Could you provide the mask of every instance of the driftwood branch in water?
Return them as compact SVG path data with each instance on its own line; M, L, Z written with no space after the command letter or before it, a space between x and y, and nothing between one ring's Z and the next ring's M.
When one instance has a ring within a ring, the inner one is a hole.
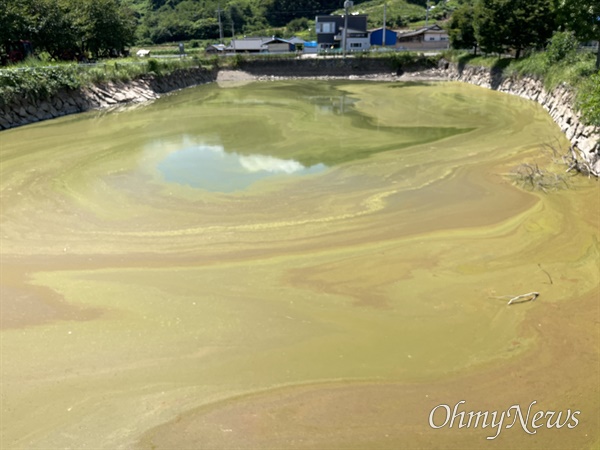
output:
M523 302L527 301L533 301L540 295L539 292L531 292L529 293L520 295L513 297L509 300L508 305L512 304L516 301L522 299L528 298L528 300L524 300ZM518 302L521 303L523 303L522 302Z
M503 299L509 299L508 305L510 305L521 299L527 299L517 303L522 303L535 300L540 294L539 292L531 292L529 293L516 296L508 296L494 297L492 298Z

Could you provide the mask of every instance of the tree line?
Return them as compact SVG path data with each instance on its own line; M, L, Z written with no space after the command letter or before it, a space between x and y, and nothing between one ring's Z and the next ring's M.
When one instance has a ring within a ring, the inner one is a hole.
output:
M314 14L325 14L341 7L341 0L81 0L0 0L0 54L4 54L4 59L21 59L28 51L25 42L38 52L47 52L53 59L72 59L88 55L95 58L124 53L124 49L135 43L150 44L198 39L219 39L219 15L227 37L233 32L250 34L282 26L301 17L314 18Z
M150 44L198 39L219 39L219 15L226 35L266 33L270 28L286 26L291 30L301 31L309 26L309 20L318 14L327 14L341 7L342 0L0 0L0 55L4 55L4 59L22 58L29 49L22 44L26 42L37 52L47 52L53 59L97 58L122 54L133 43ZM447 24L453 48L479 49L485 53L503 53L512 49L518 58L526 48L544 48L555 31L571 31L579 41L600 40L600 0L451 0L452 7L458 5ZM428 0L407 0L413 5L424 6ZM446 1L436 5L447 7ZM600 68L600 50L597 57ZM356 0L356 7L363 0Z
M284 26L291 31L307 31L315 15L328 14L343 7L343 0L0 0L0 54L20 58L27 49L20 43L27 41L37 53L46 52L54 59L67 59L82 58L87 55L96 58L120 53L134 43L145 45L194 40L214 40L219 38L219 16L225 38L235 34L255 35L277 33ZM391 0L396 4L410 3L423 9L428 0ZM443 0L430 0L430 4L443 3ZM356 6L367 0L354 0Z
M219 27L218 18L220 14L225 37L234 33L251 35L268 33L270 29L283 27L289 25L294 28L319 14L327 14L342 7L344 0L146 0L150 3L144 6L143 0L128 0L139 13L139 25L137 33L138 42L146 44L195 39L219 39Z
M524 50L530 48L543 49L555 32L570 32L581 42L596 40L600 42L600 0L460 0L460 5L454 12L448 25L450 41L453 48L478 49L485 53L502 53L512 50L518 59ZM597 54L596 66L600 69L600 47Z
M0 45L6 58L22 56L17 54L27 52L27 48L23 46L23 42L30 44L37 52L44 51L56 59L71 59L86 54L96 58L122 53L125 48L133 42L135 34L136 20L131 10L121 5L118 0L0 0Z

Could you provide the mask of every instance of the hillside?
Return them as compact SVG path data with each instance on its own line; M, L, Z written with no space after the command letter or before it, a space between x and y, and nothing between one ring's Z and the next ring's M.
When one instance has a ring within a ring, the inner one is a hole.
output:
M151 44L196 39L217 39L219 35L218 12L220 8L224 37L230 37L234 31L238 35L277 34L281 35L308 32L316 15L343 12L342 1L338 0L195 0L122 0L122 4L134 11L138 25L136 36L139 43ZM425 8L426 0L387 0L387 25L394 28L404 27L416 22L422 22L425 18ZM371 0L366 2L356 1L351 12L369 14L369 27L382 26L384 0ZM446 18L451 2L430 0L432 20Z

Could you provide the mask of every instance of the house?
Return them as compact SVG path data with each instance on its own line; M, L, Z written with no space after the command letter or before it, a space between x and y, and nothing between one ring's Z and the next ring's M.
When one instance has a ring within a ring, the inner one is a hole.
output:
M398 31L397 38L396 47L400 47L412 50L434 50L447 49L449 46L449 39L447 31L438 25L436 24L414 31Z
M225 52L226 46L223 44L211 44L206 47L205 52L205 53L210 54L222 54Z
M229 52L242 53L253 53L268 52L268 47L264 43L267 38L261 37L246 37L242 39L232 39L230 45L225 49Z
M348 15L347 20L348 31L344 29L346 20L345 16L330 15L316 16L315 23L317 38L318 49L321 51L331 49L341 49L345 34L346 36L346 51L359 51L368 50L370 47L369 37L367 29L367 15Z
M290 41L279 38L272 36L274 37L247 37L243 39L232 39L231 44L225 49L229 52L240 53L282 53L294 51L296 47Z
M273 36L272 38L265 41L264 43L267 47L267 51L270 53L284 53L291 52L295 51L295 44L288 40L277 38Z
M373 46L383 46L383 38L384 34L383 32L383 28L378 28L369 31L370 45ZM397 33L391 29L385 28L385 46L395 46L397 39Z
M300 46L304 45L305 42L306 41L301 38L295 36L291 38L288 41L296 46Z

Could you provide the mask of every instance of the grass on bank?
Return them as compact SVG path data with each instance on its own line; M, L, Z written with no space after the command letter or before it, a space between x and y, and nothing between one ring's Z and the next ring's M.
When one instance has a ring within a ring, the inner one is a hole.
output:
M180 69L199 67L209 70L221 67L240 68L248 60L286 60L295 58L295 54L269 55L238 55L229 58L196 56L185 58L158 58L154 59L124 58L104 61L98 64L52 63L31 59L22 64L0 70L0 105L7 104L20 97L47 98L62 90L72 90L93 84L99 84L111 81L129 81L147 75L163 76ZM546 89L551 90L564 82L576 90L576 106L581 111L584 123L600 127L600 74L595 67L595 55L588 52L572 52L558 59L552 58L550 52L539 52L517 60L510 57L476 56L464 51L449 50L443 54L445 58L460 65L483 66L501 72L505 76L533 76L543 81ZM391 70L399 72L409 67L420 70L436 67L440 55L428 56L411 52L371 53L353 55L354 60L387 59Z
M89 85L120 81L125 82L140 78L145 75L152 75L163 76L180 69L193 68L204 68L209 70L219 65L216 58L195 58L151 59L124 58L104 61L95 64L59 63L49 63L32 59L22 64L9 67L0 70L0 104L9 104L17 98L26 97L32 99L39 99L48 98L62 90L73 90Z
M242 67L245 62L256 60L287 60L296 58L296 54L268 54L246 55L238 54L227 58L215 56L209 57L196 56L184 58L152 58L148 59L126 58L107 60L94 64L60 63L52 63L31 59L22 64L0 69L0 105L6 105L19 98L41 99L48 98L62 90L73 90L89 85L120 81L126 82L147 75L162 76L167 75L179 69L194 68L202 68L208 70L224 67L235 69ZM366 59L388 59L390 70L400 70L410 66L422 69L435 67L438 57L431 57L409 52L361 54L352 55L355 61Z

